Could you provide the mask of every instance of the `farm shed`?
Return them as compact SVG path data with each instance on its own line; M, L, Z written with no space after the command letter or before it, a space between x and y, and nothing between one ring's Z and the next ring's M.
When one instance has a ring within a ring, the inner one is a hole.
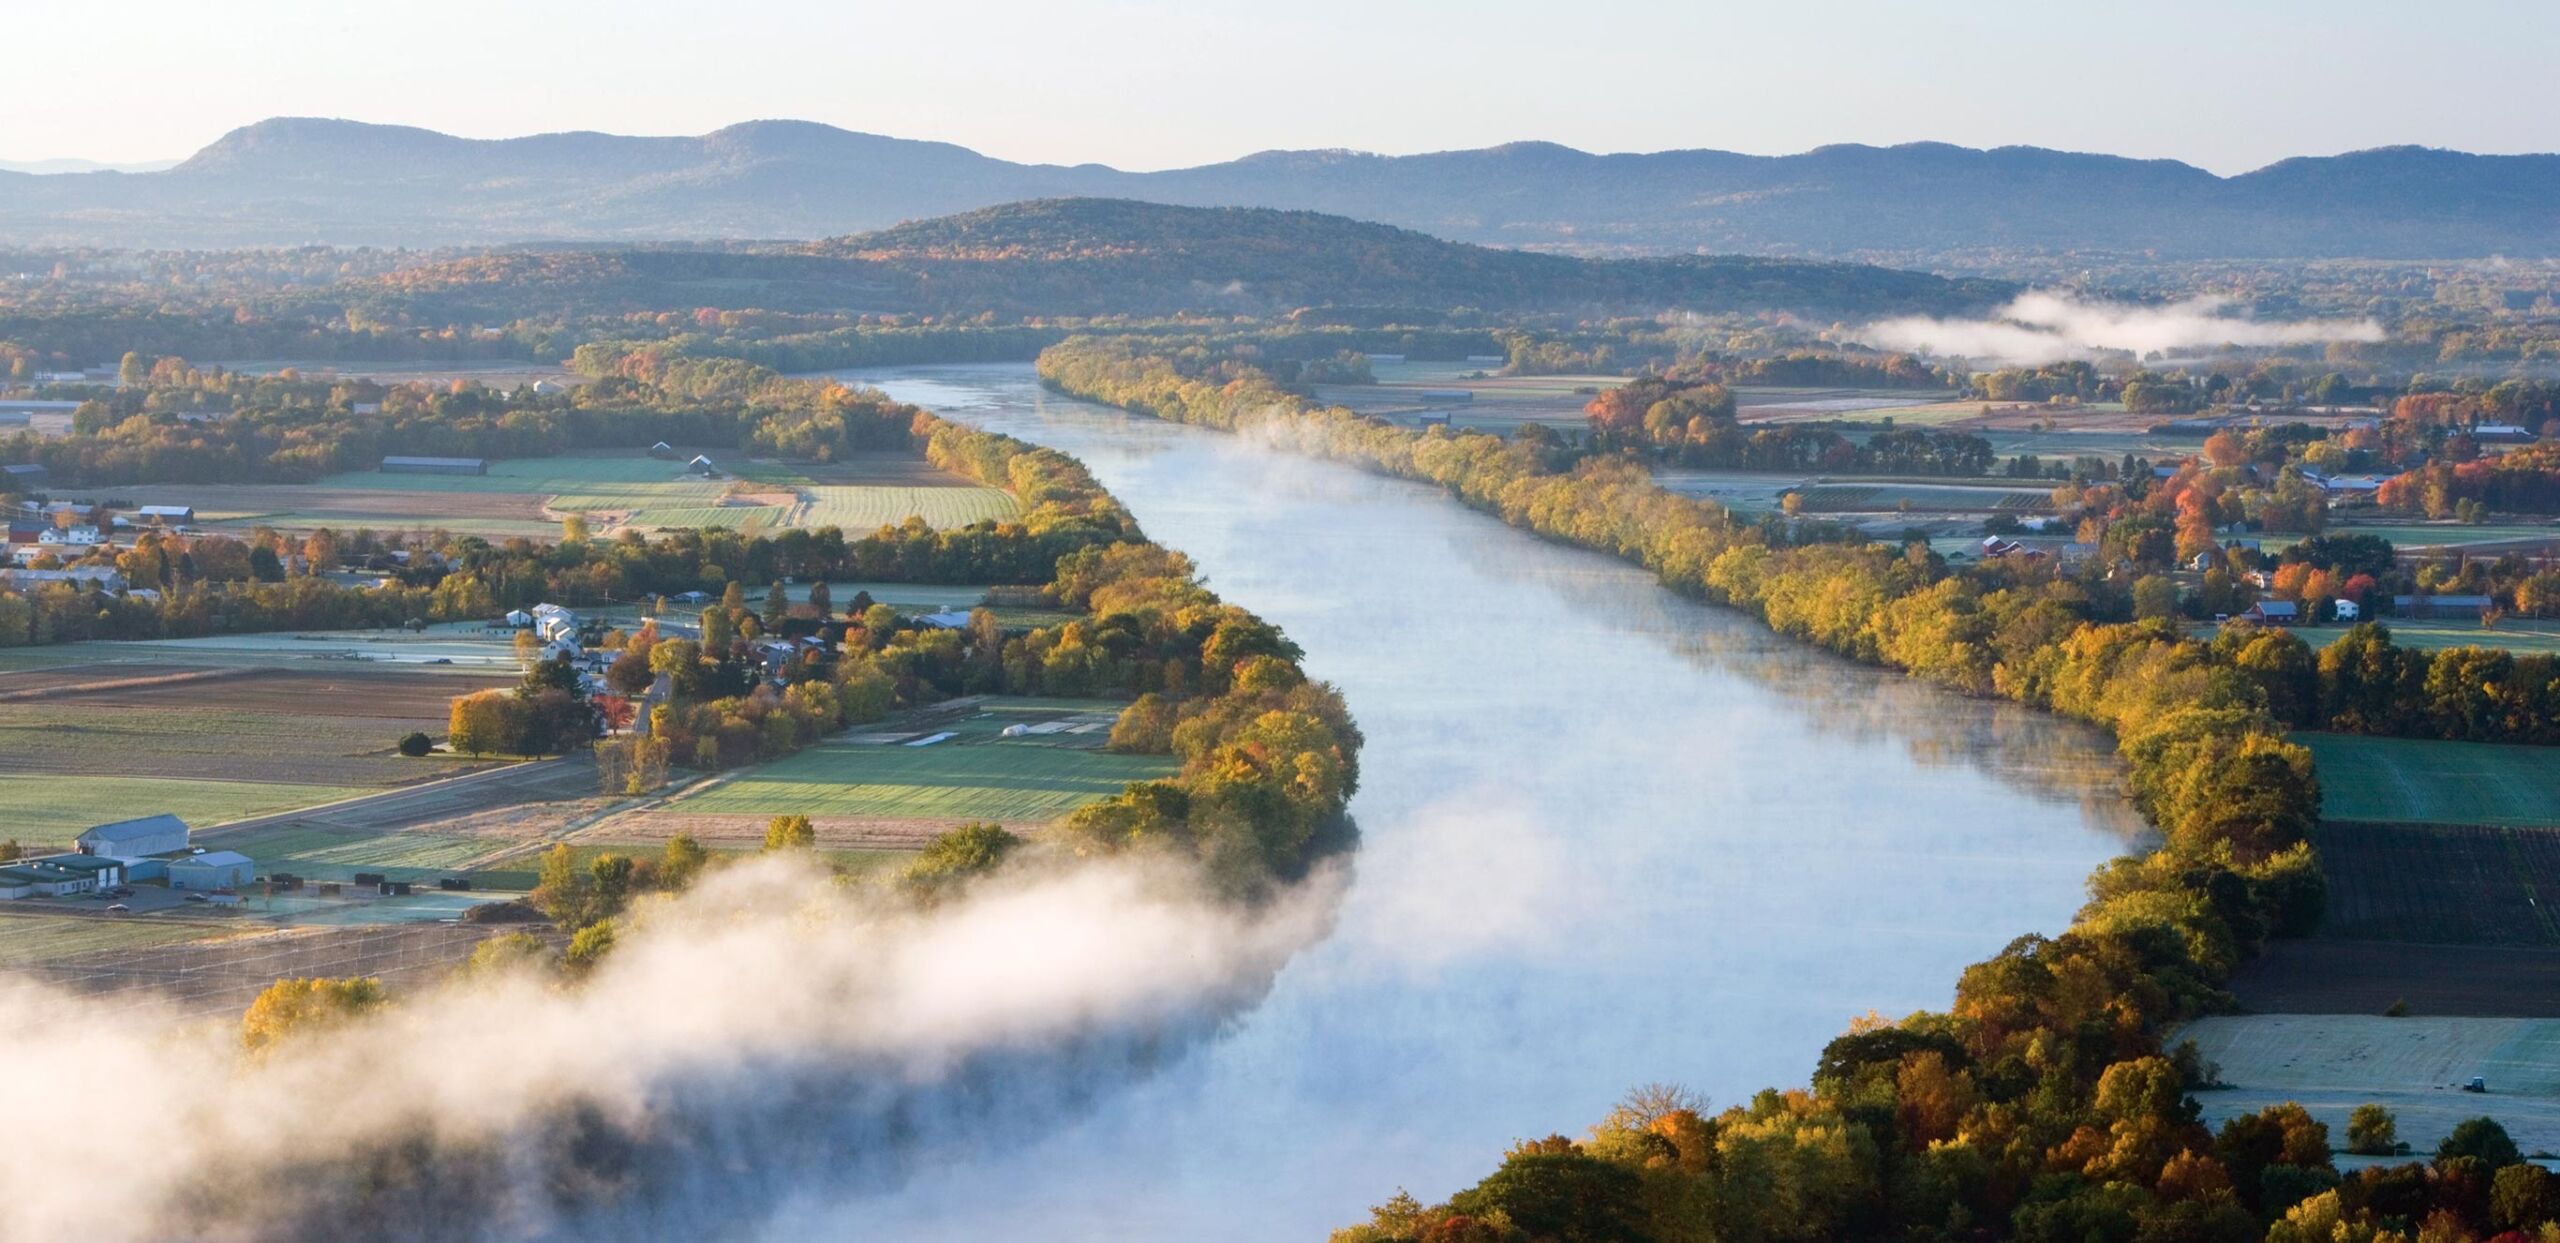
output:
M2258 623L2282 626L2290 626L2300 620L2299 608L2294 602L2277 600L2262 600L2255 603L2240 616L2246 620Z
M162 814L95 826L78 835L75 841L79 853L128 861L148 856L186 850L190 843L190 830L186 823L175 815Z
M191 506L177 505L144 505L137 512L138 517L153 523L165 525L193 524L196 520L196 513Z
M1460 403L1473 402L1475 395L1473 391L1464 389L1436 388L1418 390L1417 395L1421 400L1437 403Z
M171 889L196 890L232 888L249 883L254 877L255 865L249 857L233 851L212 851L207 853L170 860L166 869Z
M647 452L651 457L666 460L672 460L676 452L672 446L664 441L659 441L650 446Z
M705 455L696 455L688 463L685 469L690 474L705 476L717 473L717 466Z
M385 473L464 475L485 475L487 471L485 458L398 456L386 456L381 463L381 470Z
M921 615L915 618L919 625L929 628L952 630L964 629L969 623L970 615L967 611L953 610L945 610Z
M7 483L18 489L41 489L49 484L49 471L45 466L34 464L13 464L0 468L0 474L5 474Z

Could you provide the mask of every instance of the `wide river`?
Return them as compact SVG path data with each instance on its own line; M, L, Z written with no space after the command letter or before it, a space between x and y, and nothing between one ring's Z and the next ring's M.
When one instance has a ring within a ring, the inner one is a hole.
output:
M1304 649L1310 674L1339 684L1368 738L1354 813L1364 836L1333 934L1296 956L1262 1004L1154 1075L1114 1085L1070 1123L920 1172L894 1192L786 1211L783 1233L813 1237L1317 1240L1403 1187L1429 1201L1475 1181L1515 1138L1579 1132L1637 1083L1673 1080L1728 1105L1763 1087L1803 1085L1821 1047L1859 1014L1946 1006L1959 971L2023 933L2066 925L2091 868L2136 840L2109 751L2096 733L2009 705L1972 701L1809 651L1740 616L1680 599L1631 566L1533 539L1427 489L1044 393L1027 365L971 365L842 373L943 414L1061 449L1085 461L1157 540L1194 557L1214 590L1280 624Z

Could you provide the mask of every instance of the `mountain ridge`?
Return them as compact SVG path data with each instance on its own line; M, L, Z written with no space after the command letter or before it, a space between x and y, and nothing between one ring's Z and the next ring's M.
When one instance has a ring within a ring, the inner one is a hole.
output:
M1828 258L1999 250L2147 252L2166 258L2426 258L2560 254L2560 155L2484 155L2405 145L2285 159L2228 178L2182 162L2020 146L1837 143L1786 156L1711 150L1594 153L1542 140L1400 156L1340 148L1261 151L1223 162L1149 172L1001 160L949 142L908 139L786 119L749 120L691 137L568 131L487 140L337 118L280 117L236 128L166 172L0 174L0 242L131 246L430 245L827 238L1027 199L1107 196L1189 206L1248 206L1315 211L1398 225L1460 242L1587 253L1735 253Z

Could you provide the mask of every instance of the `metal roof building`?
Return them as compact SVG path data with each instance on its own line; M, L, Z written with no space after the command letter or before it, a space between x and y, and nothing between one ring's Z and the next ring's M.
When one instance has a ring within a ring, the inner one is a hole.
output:
M79 834L75 840L79 853L127 860L189 849L190 829L182 819L170 813L95 826Z

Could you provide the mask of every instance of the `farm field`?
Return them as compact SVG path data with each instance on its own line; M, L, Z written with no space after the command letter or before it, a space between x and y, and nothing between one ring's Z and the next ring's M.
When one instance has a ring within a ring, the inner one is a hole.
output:
M2210 1123L2285 1101L2298 1101L2342 1138L2348 1113L2359 1104L2378 1101L2396 1113L2401 1140L2426 1153L2461 1120L2486 1114L2498 1118L2525 1152L2560 1150L2560 1023L2546 1019L2267 1014L2207 1017L2189 1025L2170 1040L2192 1039L2232 1087L2195 1093ZM2463 1093L2458 1087L2475 1075L2487 1079L2486 1095Z
M279 870L321 881L345 881L358 872L379 873L392 880L420 881L467 872L473 862L521 843L486 837L414 831L377 832L332 830L295 823L212 835L199 844L245 853L258 862L261 872Z
M153 918L115 918L89 914L60 914L12 911L0 916L0 968L21 967L76 955L108 951L135 950L177 943L238 935L242 928Z
M159 645L113 645L136 659L77 662L0 674L0 834L49 842L93 823L166 810L199 827L331 801L471 770L454 760L400 758L392 748L398 736L415 728L440 733L453 696L498 683L444 672L178 663Z
M1920 483L1898 480L1822 479L1799 488L1805 513L1836 513L1894 511L1969 512L1995 511L2023 515L2041 514L2052 510L2051 486L1942 483Z
M1379 382L1372 385L1318 385L1317 399L1411 426L1422 414L1448 414L1452 426L1508 433L1527 422L1579 427L1586 420L1583 409L1594 391L1625 383L1625 377L1593 375L1501 376L1474 374L1498 370L1502 363L1372 364ZM1469 400L1454 402L1425 396L1426 390L1462 389L1474 395Z
M681 463L623 451L493 461L481 476L347 472L302 485L156 485L124 490L139 504L193 504L207 527L236 530L256 526L392 530L434 528L489 537L557 535L563 516L583 513L598 530L622 525L643 529L721 526L745 530L832 525L861 533L920 514L932 525L947 527L1015 516L1019 509L1010 495L941 471L908 454L876 454L834 463L778 464L736 459L724 450L709 453L730 475L707 480L683 477Z
M625 525L643 528L725 526L751 530L772 527L837 525L849 530L868 530L918 514L936 526L958 526L1018 512L1010 495L936 470L912 456L884 454L807 468L737 460L716 451L710 455L737 478L693 479L681 475L681 464L631 451L495 461L482 476L411 475L359 472L329 477L317 485L457 498L440 503L469 509L476 494L534 496L552 514L584 513L600 525Z
M2380 1015L2396 1002L2406 1002L2413 1014L2560 1018L2560 950L2536 947L2421 944L2416 942L2354 940L2323 934L2308 938L2275 940L2236 970L2228 986L2245 1009L2256 1012Z
M2540 747L2304 733L2293 736L2314 752L2324 795L2324 819L2467 825L2560 826L2560 751Z
M955 741L933 746L826 744L761 767L669 805L690 813L767 816L794 812L815 817L952 821L987 820L1022 826L1047 823L1089 802L1118 793L1127 783L1167 776L1177 767L1171 760L1008 741L967 743Z
M2344 939L2459 945L2560 946L2560 833L2560 829L2469 825L2379 824L2330 820L2315 829L2314 840L2329 887L2321 934Z
M2382 618L2397 646L2432 651L2468 646L2503 649L2519 654L2560 654L2560 621L2506 618L2492 628L2471 620Z
M277 978L372 976L395 992L431 984L467 958L482 939L524 929L519 925L439 923L317 926L282 929L246 921L228 936L66 953L27 967L38 977L78 991L107 994L148 993L191 1014L234 1021L242 1008Z
M193 825L209 825L333 801L363 793L362 789L282 782L133 777L104 774L47 774L0 773L0 838L14 837L25 843L68 847L70 837L90 825L166 812L176 814Z

